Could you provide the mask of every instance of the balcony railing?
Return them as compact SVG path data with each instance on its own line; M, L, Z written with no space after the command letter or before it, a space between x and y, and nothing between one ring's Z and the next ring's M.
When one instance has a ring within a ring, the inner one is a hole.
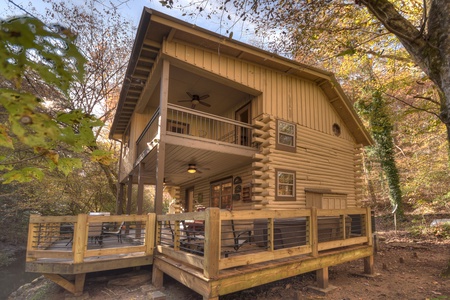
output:
M167 124L166 129L168 134L182 136L199 139L212 140L224 143L238 145L248 147L254 147L255 145L252 140L253 127L249 124L219 116L195 110L172 104L168 104L167 117ZM137 141L137 151L138 156L142 154L157 137L159 110L157 110Z
M77 216L42 216L30 215L27 251L27 263L41 258L50 259L65 259L75 264L82 263L92 257L99 259L114 255L153 255L155 214L141 215L96 216L81 214Z

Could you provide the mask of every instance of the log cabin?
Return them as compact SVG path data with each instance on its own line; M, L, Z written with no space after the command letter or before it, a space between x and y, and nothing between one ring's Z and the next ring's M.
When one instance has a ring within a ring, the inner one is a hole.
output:
M53 243L42 244L30 237L27 255L27 271L40 272L76 294L82 293L85 273L100 269L111 269L113 263L104 257L102 262L91 262L82 257L121 255L118 244L109 249L88 250L87 227L110 220L117 222L134 222L124 235L120 247L124 247L128 236L133 244L133 258L120 264L134 266L153 263L152 282L157 287L163 287L163 275L167 274L202 295L204 299L216 299L220 296L307 272L316 271L318 289L328 290L328 267L358 259L363 259L364 273L373 275L373 252L370 208L362 208L362 149L373 142L333 74L257 48L182 21L145 7L138 29L109 137L121 143L117 216L79 216L71 221L74 225L72 255L58 253L58 257L73 258L70 266L88 266L69 269L55 265L48 267L38 259L57 252L44 251ZM154 212L143 211L144 188L147 184L155 187ZM69 220L41 219L35 217L30 223L30 236L51 224ZM175 205L170 214L164 214L163 195L165 191L170 193ZM79 274L74 283L68 282L53 274ZM137 200L132 197L132 186L137 186ZM130 210L135 200L136 212Z
M311 237L318 235L317 243L327 242L326 227L334 227L341 235L334 233L339 245L357 231L368 249L363 256L372 251L369 231L352 229L365 226L363 222L357 225L348 220L369 220L368 214L351 210L361 208L362 190L362 147L371 144L372 140L333 74L271 53L148 9L144 9L109 137L122 142L119 176L120 191L118 202L122 207L126 185L130 194L132 185L138 185L137 213L142 213L143 185L155 185L155 213L159 216L156 236L159 255L155 256L153 279L155 285L162 285L162 273L167 273L202 294L207 299L213 299L222 294L270 281L278 271L279 265L265 262L259 271L249 271L246 278L248 284L232 285L239 281L225 271L230 268L263 261L263 254L249 247L248 259L233 258L242 241L251 241L269 251L306 246L307 250L291 249L293 254L303 254L311 250L315 257L318 250ZM163 219L163 189L168 189L185 217ZM201 241L183 237L187 220L194 220L217 229L203 228ZM188 259L175 252L185 247L195 254L201 254L205 260ZM169 247L164 247L164 226L167 222L176 224L167 238ZM189 261L192 268L181 275L177 263ZM321 275L322 287L326 286L326 268L317 268ZM210 207L210 213L200 218L194 212ZM215 243L220 246L207 255L204 251ZM279 259L295 256L281 251ZM235 237L237 233L248 233L247 239ZM270 279L249 279L256 274ZM194 268L205 269L198 277ZM212 226L219 218L221 224ZM231 251L222 249L230 246L231 239Z

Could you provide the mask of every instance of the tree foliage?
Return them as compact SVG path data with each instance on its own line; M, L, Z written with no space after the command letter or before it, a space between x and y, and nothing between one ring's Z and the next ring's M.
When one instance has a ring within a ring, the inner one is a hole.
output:
M101 125L100 121L92 115L86 114L79 110L63 110L55 111L47 109L48 101L37 93L33 93L33 86L44 85L53 88L59 95L68 95L71 84L77 79L83 78L84 73L83 66L85 60L72 41L76 38L69 30L56 26L48 26L36 19L27 17L22 17L1 21L0 26L0 72L3 78L0 90L0 101L1 109L4 113L0 126L0 147L14 150L11 152L3 148L0 158L1 169L7 172L3 174L3 183L9 183L13 181L25 182L34 179L42 179L44 173L42 168L57 169L67 174L79 165L79 161L71 157L60 157L61 149L69 149L74 152L81 152L83 147L93 145L95 140L92 128ZM46 164L35 165L33 162L38 160Z
M274 42L274 49L282 49L286 55L294 55L300 52L304 54L310 53L312 58L323 57L322 51L329 53L329 58L359 54L364 52L374 57L387 58L395 57L397 61L401 60L413 63L434 83L437 92L431 96L421 96L412 100L428 100L439 108L437 116L447 128L447 140L450 140L450 39L446 38L450 35L450 1L428 0L423 1L411 0L400 1L380 0L331 1L325 0L310 1L306 0L295 1L275 0L225 1L197 1L187 9L175 0L160 1L165 6L183 9L188 13L201 13L210 18L216 16L224 22L231 37L237 19L256 25L256 32L261 31L266 36L272 33L280 38ZM399 52L398 42L403 46Z
M375 151L379 159L381 166L385 173L389 188L389 194L392 206L397 208L396 213L403 218L404 212L402 198L402 192L400 186L400 178L395 159L395 153L392 132L393 134L393 125L387 110L387 106L380 91L375 91L372 97L372 101L365 103L361 101L357 103L360 112L368 116L371 133L376 143L375 147Z

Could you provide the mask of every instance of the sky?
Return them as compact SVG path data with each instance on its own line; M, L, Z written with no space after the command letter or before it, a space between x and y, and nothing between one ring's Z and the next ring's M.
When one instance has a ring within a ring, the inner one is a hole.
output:
M144 6L165 13L174 17L193 24L197 26L205 28L220 34L227 35L225 27L221 25L219 21L209 20L203 17L197 17L194 19L183 15L182 11L175 9L169 9L162 6L159 2L159 0L130 0L126 1L122 0L95 0L100 3L103 3L98 5L108 6L109 1L116 3L125 2L118 7L120 12L127 20L132 20L134 25L138 25ZM41 0L0 0L0 19L5 19L12 16L23 15L26 13L10 2L13 2L28 12L33 13L35 8L38 13L43 13L46 7L50 6ZM243 25L236 26L238 32L234 32L233 38L245 42L254 37L241 30ZM187 7L192 1L190 0L180 0L176 2ZM66 1L76 3L83 3L83 0L53 0L56 1ZM250 26L248 23L243 26Z

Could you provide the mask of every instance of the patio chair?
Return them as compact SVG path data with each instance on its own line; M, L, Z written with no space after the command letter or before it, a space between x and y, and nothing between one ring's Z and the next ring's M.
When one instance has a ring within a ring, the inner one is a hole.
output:
M235 226L234 220L231 220L231 227L234 239L234 244L233 248L237 251L246 243L250 243L251 241L251 236L252 230L248 230L248 229L240 231L236 231Z
M102 223L89 223L88 232L88 239L92 241L94 241L95 245L98 241L98 243L101 247L103 243L102 230L103 232Z
M125 221L123 221L117 229L118 230L108 231L103 231L102 235L103 234L105 236L117 236L118 242L121 243L122 243L122 229L125 224Z

